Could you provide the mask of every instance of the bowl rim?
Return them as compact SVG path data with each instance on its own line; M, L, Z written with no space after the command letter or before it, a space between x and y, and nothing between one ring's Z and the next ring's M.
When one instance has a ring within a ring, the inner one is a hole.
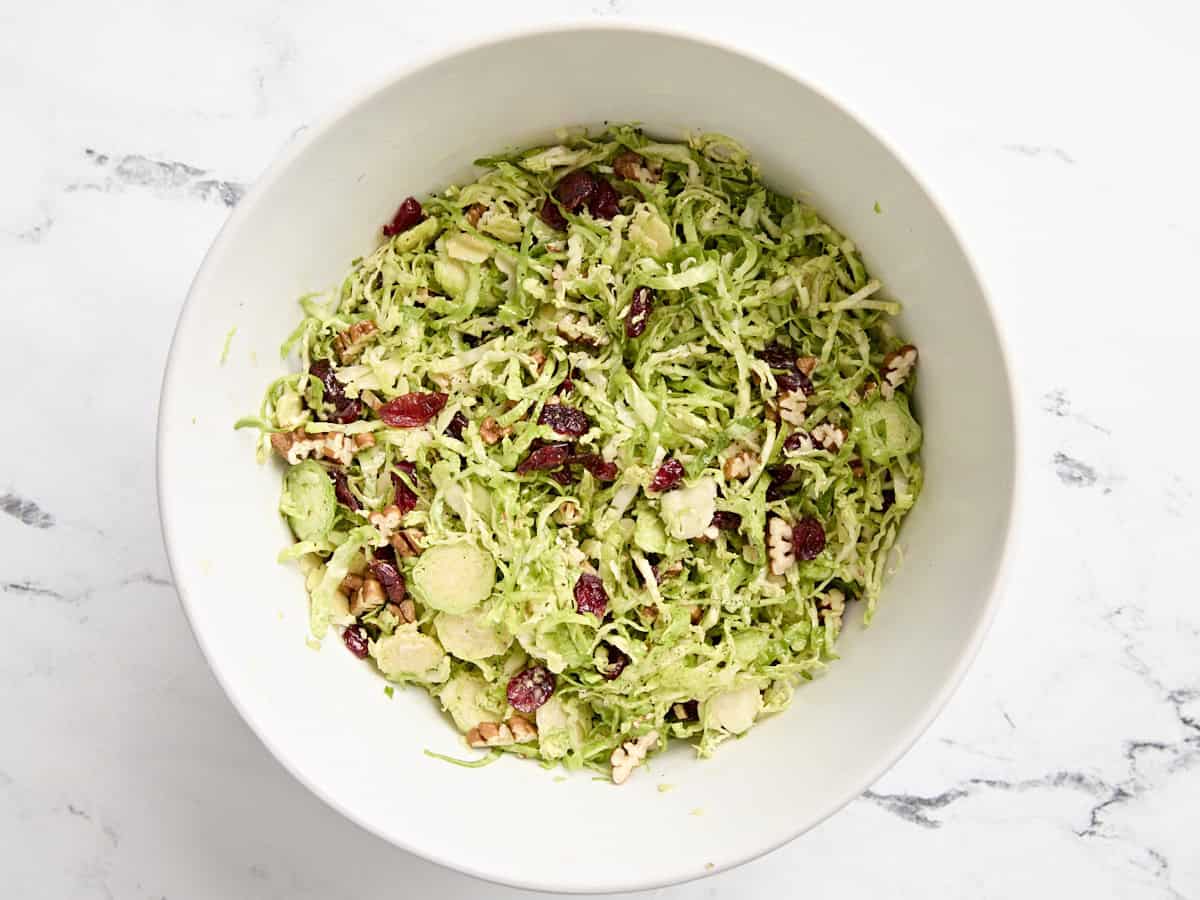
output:
M768 854L808 832L865 792L906 754L948 704L976 657L996 615L1011 572L1016 543L1015 534L1023 502L1022 426L1011 348L993 298L958 225L935 193L892 140L856 112L854 106L813 81L812 75L787 67L764 53L696 30L616 18L599 20L563 21L494 30L485 35L450 42L422 53L349 93L312 125L295 131L225 221L201 261L181 307L169 347L160 392L156 431L156 498L168 564L188 625L216 681L251 732L293 778L348 821L390 844L440 866L493 883L534 891L579 894L648 890L683 883L724 872ZM289 752L261 729L242 703L235 687L215 664L204 634L198 629L191 610L201 591L192 592L178 579L177 548L172 523L177 513L166 501L165 483L169 478L163 436L180 378L176 348L187 321L197 312L196 299L206 285L213 262L221 256L250 211L271 184L320 137L342 123L353 111L408 76L463 54L532 37L551 38L562 34L605 31L652 35L703 46L747 60L800 84L839 110L876 141L897 161L943 220L978 287L996 339L1012 431L1011 487L1001 549L979 622L962 649L952 671L914 719L844 798L831 802L774 835L758 850L717 861L680 865L675 871L646 878L566 881L519 877L478 867L443 850L387 834L305 778Z

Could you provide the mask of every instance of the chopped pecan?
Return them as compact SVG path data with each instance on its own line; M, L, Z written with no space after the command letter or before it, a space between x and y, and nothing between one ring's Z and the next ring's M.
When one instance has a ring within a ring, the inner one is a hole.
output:
M781 575L794 565L795 561L792 530L791 525L781 517L776 516L769 519L767 542L770 572L775 575Z
M369 432L363 432L354 435L353 440L356 448L361 449L369 448L374 446L376 442L374 435Z
M383 606L386 601L386 596L380 582L374 578L369 577L362 580L361 586L350 596L349 613L356 618Z
M620 178L632 181L657 182L661 176L661 172L649 167L645 158L632 150L625 150L612 159L613 172Z
M363 578L359 575L351 573L346 575L339 586L339 591L346 596L349 596L362 587L363 582Z
M392 504L380 511L371 512L367 517L368 522L376 527L385 539L390 539L394 533L399 527L404 514L397 505Z
M537 740L538 736L538 732L536 726L528 720L520 716L511 716L506 722L514 741L519 744L531 742Z
M498 443L505 437L512 433L512 426L501 426L494 417L488 416L480 424L479 430L481 438L485 444L492 445Z
M577 524L582 521L582 516L578 506L574 501L566 500L557 509L555 515L559 524L567 526Z
M406 558L418 556L422 551L423 532L415 528L406 528L396 531L390 538L390 543L396 553L397 557Z
M819 364L819 359L812 356L803 356L796 359L795 368L806 376L811 376Z
M360 354L367 344L371 336L378 330L374 322L368 320L353 324L346 330L338 334L334 341L334 346L343 364L350 362Z
M612 767L612 779L615 784L621 784L627 780L633 769L642 763L648 753L658 742L658 731L651 731L635 740L627 741L613 751L610 757L610 763Z
M883 397L890 398L894 395L895 389L900 387L907 379L918 362L918 352L915 346L908 344L888 354L884 357L881 371L882 381L880 388Z
M748 478L757 460L757 455L747 449L741 449L726 458L723 465L723 471L727 480L743 480Z
M486 210L486 207L481 204L476 203L467 208L465 212L465 217L467 221L472 227L476 227L480 219Z
M838 452L846 441L848 434L845 428L831 423L821 423L811 430L811 440L821 448L834 453Z
M804 423L807 406L807 400L803 391L791 391L779 395L779 415L782 420L794 426L799 426Z

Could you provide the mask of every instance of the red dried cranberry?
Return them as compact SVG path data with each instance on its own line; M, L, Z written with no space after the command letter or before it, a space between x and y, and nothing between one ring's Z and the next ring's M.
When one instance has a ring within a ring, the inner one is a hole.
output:
M566 210L573 212L577 210L592 197L597 188L597 181L592 174L584 170L577 170L568 174L558 182L553 191L554 195Z
M677 719L686 721L699 719L699 701L693 699L680 703L672 704L672 710Z
M335 409L332 413L327 416L328 421L339 424L349 424L358 420L361 416L363 408L362 402L358 399L351 399Z
M784 464L771 467L768 470L770 480L766 495L766 499L769 503L780 499L794 492L798 485L788 485L795 471L794 466Z
M716 511L713 516L710 524L720 530L728 530L735 531L739 529L741 525L742 518L739 514L727 511Z
M609 220L619 214L619 195L610 183L603 179L597 179L595 190L588 199L587 203L589 211L596 220Z
M811 450L813 446L812 436L802 430L795 430L783 441L783 450L786 455L794 455L806 450Z
M533 450L517 467L517 473L524 474L532 471L557 469L565 463L570 455L570 444L565 442L544 445Z
M664 492L676 488L682 482L685 472L682 463L672 457L668 457L663 462L653 477L649 486L649 490L655 492Z
M572 437L579 437L587 432L590 426L590 419L582 410L559 403L547 403L542 409L538 419L538 424L547 425L559 434Z
M549 476L559 484L565 487L574 483L577 479L576 475L568 466L566 466L550 471Z
M328 421L340 424L348 424L360 418L363 406L360 400L347 398L343 384L336 378L332 364L327 358L314 361L310 366L309 374L318 378L322 385L322 400L330 408L326 417Z
M342 636L344 644L350 652L360 659L366 658L369 651L368 636L366 631L362 626L353 625L344 629Z
M814 560L824 550L826 543L825 531L821 523L814 517L805 517L793 526L793 539L794 551L797 558L804 561Z
M556 395L564 395L572 392L574 388L574 383L572 377L566 377L560 384L556 391Z
M785 370L794 368L797 358L793 350L775 341L762 349L757 355L773 369L780 369Z
M626 316L625 329L627 337L631 339L639 337L645 330L653 306L654 294L650 288L642 286L635 289L632 296L629 310Z
M600 482L610 482L616 480L618 470L615 463L606 461L597 454L582 454L571 457L568 462L575 464L580 464Z
M403 601L406 595L406 585L405 580L397 565L392 548L388 546L374 551L374 559L368 564L372 575L379 581L385 592L389 601L396 603Z
M337 501L347 508L356 511L362 507L350 488L346 472L342 468L331 469L330 474L333 483Z
M415 198L410 196L405 199L400 205L391 222L383 227L383 236L390 237L408 230L420 222L423 218L422 206Z
M507 684L507 697L510 704L519 711L527 713L534 712L551 697L555 689L555 676L542 665L528 668L514 676Z
M577 610L581 613L590 613L595 615L599 618L603 618L606 612L608 603L608 595L600 578L594 574L584 573L579 578L574 587L574 594Z
M399 509L402 517L416 507L418 497L406 481L394 471L391 476L394 487L394 503ZM395 467L407 475L409 482L415 483L415 464L405 461L395 463Z
M464 431L469 423L467 418L461 411L457 411L454 415L444 431L444 433L458 440L462 441Z
M540 218L550 227L556 230L562 231L567 229L568 223L551 197L546 197L540 211Z
M385 423L392 427L411 428L425 425L443 409L448 399L448 395L441 392L412 392L395 398L379 408L378 415Z
M810 396L815 390L809 377L798 371L790 371L776 374L776 383L779 394L802 392L806 396Z
M631 662L631 658L618 648L607 643L601 645L605 649L607 656L607 666L599 670L606 680L615 680Z

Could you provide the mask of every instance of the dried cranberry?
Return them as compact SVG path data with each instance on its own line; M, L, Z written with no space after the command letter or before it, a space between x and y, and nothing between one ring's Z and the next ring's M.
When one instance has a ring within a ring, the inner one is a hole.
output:
M786 455L794 455L813 448L813 442L811 437L807 432L800 430L795 430L783 441L783 450Z
M544 445L533 450L516 468L517 473L524 474L532 471L557 469L565 463L570 455L570 444L565 442Z
M309 374L317 378L321 382L323 390L323 401L334 408L343 405L348 401L342 383L336 378L331 360L326 359L320 359L315 361L310 365Z
M392 478L394 489L394 504L399 508L402 517L416 507L418 497L406 481L393 471ZM405 461L395 463L396 468L405 473L411 482L415 483L415 464Z
M336 378L332 363L327 359L318 359L310 365L309 374L317 378L322 384L322 401L331 409L327 416L328 421L340 424L348 424L360 418L363 406L360 400L347 398L343 384Z
M574 483L577 479L576 475L568 466L549 471L549 476L559 484L565 487Z
M607 681L616 679L631 662L631 658L618 648L607 643L601 645L605 649L607 656L607 666L599 671Z
M412 392L395 398L379 408L378 415L385 423L392 427L411 428L425 425L443 409L448 399L448 395L441 392Z
M671 705L676 718L684 721L695 720L699 718L699 701L694 699Z
M618 470L615 463L606 461L596 453L576 455L570 458L569 463L580 464L600 482L610 482L616 480Z
M444 431L444 433L458 440L462 441L464 431L469 423L467 418L461 411L457 411L454 415Z
M507 684L507 697L510 704L519 711L527 713L534 712L551 697L555 689L555 676L542 665L528 668L514 676Z
M574 594L577 610L581 613L590 613L595 615L599 618L603 618L606 612L608 603L608 595L600 578L594 574L584 573L579 578L574 587Z
M653 477L649 486L649 490L655 492L664 492L678 487L684 477L685 471L682 463L672 457L668 457L663 462Z
M757 355L773 369L780 369L785 370L794 368L797 358L793 350L779 343L775 342L766 346Z
M566 230L568 223L551 197L546 197L540 211L540 217L547 225L556 230Z
M392 548L389 546L375 551L374 558L369 564L370 571L383 588L389 601L396 603L403 601L406 595L406 585L405 580L397 565ZM392 551L390 554L380 551Z
M815 390L809 377L798 371L790 371L776 374L776 383L779 394L802 392L806 396L810 396Z
M634 290L625 322L625 329L627 337L631 339L636 338L643 334L647 325L649 315L652 311L654 295L650 288L642 286Z
M365 658L368 654L369 648L367 631L361 626L353 625L344 629L342 636L345 645L350 652L360 659Z
M350 509L356 511L360 509L361 505L350 489L346 472L342 469L338 468L330 470L330 476L334 485L335 495L338 502Z
M542 407L538 420L538 424L547 425L559 434L572 437L579 437L586 433L590 426L590 421L586 413L577 408L558 403L548 404Z
M596 220L609 220L619 214L619 195L610 183L603 179L597 179L595 189L587 201L589 211Z
M349 424L358 420L361 416L363 408L362 402L358 399L351 399L334 409L332 413L327 416L328 421L339 424Z
M405 199L400 205L391 222L383 227L383 236L390 237L408 230L420 222L423 218L422 206L415 198L410 196Z
M793 493L797 486L788 486L795 471L794 466L784 464L771 467L768 471L770 482L766 494L767 501L772 502Z
M813 517L805 517L793 526L793 542L795 555L798 559L806 561L813 560L824 550L826 543L825 531L821 523Z
M574 383L572 377L566 377L560 384L554 393L557 395L564 395L572 392L574 388Z
M553 191L554 195L565 209L574 212L590 199L597 189L597 181L592 174L584 170L577 170L568 174L558 182Z
M740 529L742 518L739 514L727 511L715 511L710 524L720 530L730 530L735 531Z

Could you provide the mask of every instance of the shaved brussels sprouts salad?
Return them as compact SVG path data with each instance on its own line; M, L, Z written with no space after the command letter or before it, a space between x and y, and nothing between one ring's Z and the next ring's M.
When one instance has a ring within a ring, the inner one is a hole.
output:
M280 555L306 574L312 635L320 640L333 628L355 657L369 658L388 682L419 685L436 698L470 746L603 773L617 783L674 739L691 743L701 757L789 703L794 687L834 661L842 622L856 603L869 621L900 525L922 487L921 429L910 408L916 349L897 336L889 320L900 309L869 276L854 244L804 203L768 189L743 146L722 135L700 134L683 143L660 143L630 125L596 135L562 132L559 144L481 159L476 182L401 204L374 253L355 261L337 289L300 299L304 317L283 347L303 368L270 384L259 415L237 423L261 429L260 460L273 451L286 462L280 508L297 540Z

